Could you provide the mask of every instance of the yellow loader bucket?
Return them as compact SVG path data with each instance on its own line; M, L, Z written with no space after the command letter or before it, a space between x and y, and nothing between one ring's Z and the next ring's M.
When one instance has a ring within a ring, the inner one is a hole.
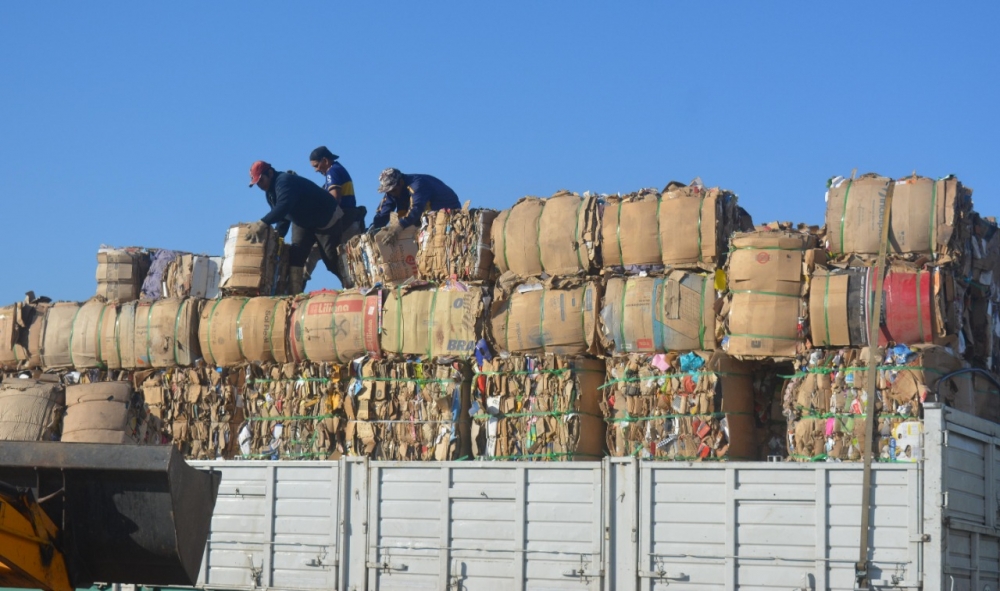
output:
M197 470L188 466L173 446L146 446L111 444L4 441L0 447L0 482L32 489L42 508L58 529L58 546L64 556L71 583L77 588L89 586L96 582L154 585L193 585L197 581L221 477L218 473Z

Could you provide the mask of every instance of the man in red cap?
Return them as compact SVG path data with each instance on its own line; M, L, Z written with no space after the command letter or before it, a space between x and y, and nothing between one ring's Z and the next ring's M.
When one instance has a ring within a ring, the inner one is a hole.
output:
M285 237L290 226L292 231L290 253L290 288L293 293L301 293L304 288L304 268L313 245L318 243L323 261L329 271L340 278L337 268L337 250L340 240L340 229L337 223L343 216L343 211L333 196L311 181L289 172L278 172L266 161L255 161L250 168L250 187L255 185L265 192L267 201L271 208L270 212L252 226L254 233L262 237L266 227L273 224L280 237Z

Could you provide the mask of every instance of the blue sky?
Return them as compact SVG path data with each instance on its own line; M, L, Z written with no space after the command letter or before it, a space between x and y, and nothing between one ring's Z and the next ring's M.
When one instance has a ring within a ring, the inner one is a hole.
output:
M505 208L522 195L547 195L559 189L624 192L696 177L736 192L757 223L776 219L823 223L825 179L857 169L890 175L955 173L973 188L978 211L1000 214L997 107L1000 103L1000 55L997 3L861 2L579 2L282 2L171 2L1 2L0 11L0 162L5 260L0 303L18 301L28 289L58 299L84 300L95 292L95 252L100 244L157 246L219 255L228 225L258 219L268 210L261 191L246 187L248 165L259 158L318 180L306 158L313 147L329 145L353 175L360 203L374 211L378 172L387 166L438 176L477 206ZM309 287L336 287L336 280L324 270Z

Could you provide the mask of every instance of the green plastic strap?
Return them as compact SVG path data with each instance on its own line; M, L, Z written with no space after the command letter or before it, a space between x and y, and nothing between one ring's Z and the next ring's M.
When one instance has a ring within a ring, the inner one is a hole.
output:
M545 298L546 290L544 287L541 291L540 314L540 323L539 328L540 332L539 339L541 346L543 355L545 351L545 334L544 330L545 308Z
M790 298L801 299L801 296L797 294L787 294L775 292L766 291L750 290L731 290L731 293L738 294L754 294L771 296L778 297L786 297Z
M217 360L212 349L212 339L211 337L212 323L217 306L223 301L222 298L218 298L214 303L208 317L207 328L206 332L208 343L208 352L213 364L217 364Z
M918 323L920 339L924 339L924 327L922 313L922 306L921 301L922 297L921 288L921 283L920 276L921 272L918 268L916 272L916 307L918 318Z
M332 347L335 359L338 361L342 361L340 357L336 341L337 333L336 329L337 309L337 302L342 292L337 292L333 300L331 319L331 335Z
M654 285L659 284L659 300L653 311L654 327L657 320L657 314L662 315L659 319L660 329L661 346L666 350L667 334L667 330L664 306L665 306L664 299L668 279L664 278L655 280Z
M624 255L621 242L621 215L624 201L619 201L618 205L617 218L617 226L616 230L617 240L617 244L619 249L620 263L623 267L625 266Z
M845 367L839 368L821 367L817 367L797 372L791 375L778 375L784 379L792 379L815 374L850 373L862 372L867 371L867 367ZM883 365L878 365L875 370L882 371L903 371L907 370L922 371L943 375L946 373L938 368L920 366L896 365L891 366ZM970 373L957 376L951 379L974 375Z
M581 197L577 210L575 223L574 236L575 243L577 247L576 252L579 267L581 271L586 271L588 268L584 266L580 253L582 246L579 233L580 221L580 216L583 210L584 201ZM541 246L539 243L539 249Z
M850 418L860 418L865 416L865 413L844 413L829 412L825 413L807 413L801 414L797 420L808 419ZM918 419L918 417L912 415L894 414L879 412L877 418L902 419ZM802 406L797 408L801 410Z
M659 257L660 262L663 263L662 237L660 223L660 216L662 200L662 195L657 199L656 210L656 218L657 238Z
M500 419L539 417L553 417L576 416L587 416L604 419L603 415L599 415L580 411L539 411L535 412L529 411L524 412L510 413L501 413L496 415L485 413L476 414L471 417L474 419L491 419L493 418Z
M244 301L239 310L236 321L237 329L237 339L238 349L242 358L246 359L242 344L243 342L241 318L242 318L242 314L250 298L244 298Z
M682 418L693 418L706 419L723 418L727 416L750 416L754 414L750 412L716 412L712 413L684 414L669 414L649 416L606 417L604 422L613 423L620 423L643 422Z
M253 384L264 383L277 383L300 382L311 382L328 383L332 381L330 378L297 378L275 379L256 378L247 380L247 383Z
M435 288L433 292L430 313L428 320L428 334L427 355L428 359L432 357L433 347L433 337L434 317L436 310L436 304L438 293L440 288Z
M845 246L845 224L848 201L850 191L853 183L853 179L849 179L847 185L844 198L840 230L840 254L845 254L846 249Z
M510 208L512 209L506 211L506 215L504 219L502 231L503 237L503 252L504 262L507 269L509 272L511 270L507 254L507 232L506 234L507 223L512 212L514 208Z
M510 351L509 338L509 321L512 305L513 307L513 295L507 299L506 305L504 326L505 340L505 350Z
M557 460L561 458L590 458L601 459L603 456L596 454L590 454L578 452L554 452L550 453L513 455L503 456L485 456L476 459L486 461L495 460Z
M282 300L279 298L275 298L275 304L272 311L272 318L268 332L268 344L272 359L276 361L276 356L273 344L273 338L274 326L276 322L276 315L280 304Z
M536 219L536 242L538 250L538 259L541 272L544 272L544 265L542 261L542 254L541 231L541 225L542 215L544 214L545 206L544 200L541 212Z
M462 379L436 378L402 378L380 377L376 377L363 377L355 378L360 381L387 382L416 383L420 384L431 383L441 383L456 384L461 383Z
M587 311L585 303L589 289L591 291L591 284L587 283L583 289L582 298L580 308L581 330L585 342L587 341L586 318Z
M829 313L829 290L831 279L831 275L826 275L824 299L824 307L825 331L824 346L831 346L830 336Z
M932 255L935 259L937 254L936 247L936 211L937 189L937 185L938 181L934 181L932 185L932 189L931 210L929 234L930 238L930 244Z
M70 331L69 346L69 352L70 364L72 367L76 367L73 357L73 343L75 330L75 326L79 313L83 306L78 306L74 315L73 319L71 323Z
M173 354L175 365L179 366L183 365L179 362L178 355L178 336L180 319L185 305L190 301L184 298L179 305L175 319L173 338Z
M304 336L305 328L305 320L307 313L308 303L310 298L306 297L308 298L302 303L306 304L302 306L302 312L299 325L301 330L297 331ZM302 348L303 358L297 361L308 361L308 354L305 347L305 343L302 341ZM297 352L296 353L296 357L298 357ZM294 331L294 325L293 327L293 333Z
M699 337L700 347L703 351L705 348L705 339L704 339L706 330L705 327L705 302L706 288L709 283L709 278L704 276L703 275L702 280L701 300L700 305L699 328Z
M96 345L97 361L99 365L106 365L103 360L102 349L102 337L103 319L107 306L106 302L102 307L99 315L97 331L97 340Z
M114 339L118 361L118 367L121 368L123 363L121 354L120 341L121 340L120 333L120 326L121 312L116 310L115 329L115 335ZM133 313L133 325L134 323L134 311ZM133 339L134 337L134 330L133 332Z
M396 354L402 354L402 337L403 333L402 316L402 304L403 306L402 286L398 286L396 289L397 319L397 347Z
M621 349L622 353L630 351L625 338L625 315L626 297L629 280L627 278L623 278L623 283L621 301L621 315L619 321L620 322L619 329L619 333L621 341Z
M796 337L787 337L772 335L760 334L738 333L730 333L729 336L732 337L755 338L764 339L783 340L788 341L797 341L800 340Z
M545 374L562 375L568 373L572 374L579 373L596 373L603 374L607 372L593 369L579 368L558 368L556 369L541 369L531 370L503 371L483 371L475 370L473 375L492 376L532 375L541 374Z
M598 390L605 389L619 383L635 383L651 381L657 381L663 379L681 378L687 376L698 376L702 375L730 377L752 377L752 374L728 372L721 372L702 370L671 373L632 378L619 378L613 379L599 386Z
M146 342L147 362L151 368L152 367L151 344L151 314L156 302L152 302L148 308L147 313L147 325Z

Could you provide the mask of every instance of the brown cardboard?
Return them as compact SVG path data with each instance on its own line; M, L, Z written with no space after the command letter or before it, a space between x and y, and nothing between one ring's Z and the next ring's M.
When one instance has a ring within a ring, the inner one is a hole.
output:
M730 296L726 350L730 355L749 358L772 357L794 357L803 345L804 333L798 319L807 315L809 305L801 298L806 285L804 272L806 259L815 260L815 255L807 256L807 250L815 247L815 237L809 234L783 231L758 231L734 235L732 242L734 250L728 259L728 273Z
M33 441L54 440L58 438L64 401L64 392L62 384L22 379L6 380L0 387L0 441Z
M46 311L42 331L42 345L41 349L42 365L46 370L57 369L66 369L72 367L72 358L70 350L70 340L72 333L72 327L75 316L80 308L80 304L72 302L60 302L55 304Z
M463 281L488 281L493 279L495 271L491 237L492 224L499 212L489 209L468 209L468 201L462 210L439 210L425 212L422 218L422 225L417 237L418 250L416 256L419 278L431 281L446 280L452 278Z
M243 310L239 335L241 339L243 356L246 361L265 363L269 362L286 363L292 360L289 344L288 326L291 307L291 298L265 297L257 297L249 300Z
M198 322L203 301L192 298L169 298L153 302L141 301L137 304L135 315L135 352L137 368L160 367L190 366L201 356L198 334Z
M250 298L244 297L231 297L213 300L202 308L198 326L198 342L206 363L217 366L227 366L239 364L244 360L239 339L239 325L244 309Z
M603 260L605 268L632 265L662 265L661 246L662 239L659 226L658 206L661 196L655 189L645 189L637 193L620 198L611 197L604 211L602 230Z
M571 279L551 279L544 284L532 282L519 285L504 293L499 293L491 312L492 343L497 350L530 354L552 353L559 355L596 354L601 350L598 323L600 286L596 280L580 278Z
M288 247L282 242L274 229L269 226L265 228L263 240L258 240L249 229L249 224L242 223L230 227L226 236L221 273L220 290L226 295L261 296L282 295L288 290Z
M150 257L148 252L139 248L117 249L101 248L97 255L98 264L96 274L98 284L97 295L111 300L128 301L138 299L141 293L141 287L150 266Z
M377 284L395 284L416 276L418 272L417 257L418 250L417 237L419 229L414 225L399 231L395 239L384 245L379 239L389 230L382 228L354 236L338 248L339 263L346 288L355 288L368 289ZM389 225L398 223L394 213Z
M948 252L951 241L962 212L971 209L971 190L965 187L954 176L936 180L925 177L910 177L895 181L873 174L866 174L854 180L842 179L828 190L826 216L828 248L835 255L856 253L871 255L877 254L881 237L879 209L880 195L884 194L890 182L895 183L890 223L890 252L898 254L940 254Z
M566 191L561 191L548 198L523 197L510 209L500 212L493 223L491 230L495 262L501 273L511 272L522 277L536 276L546 273L550 275L570 275L597 270L600 239L600 223L598 199L593 196L582 196Z
M71 328L70 341L70 353L71 365L78 369L87 369L103 366L99 357L99 330L102 326L106 308L115 306L106 304L103 298L98 296L84 303L74 317Z
M21 303L17 303L0 308L0 368L7 369L17 369L19 362L15 347L23 330L25 330Z
M346 363L370 353L377 356L379 351L377 319L381 309L381 301L379 292L366 295L354 290L346 291L319 291L297 298L292 305L289 335L291 353L295 361L330 362Z
M406 355L418 355L428 358L443 356L469 356L483 335L484 289L480 284L444 284L440 285L417 283L386 292L382 318L383 328L381 339L381 349L387 353Z
M126 382L106 382L100 383L69 386L66 391L66 400L67 408L63 423L62 442L123 443L130 441L125 432L128 428L129 406L133 393L131 386Z
M111 369L135 369L137 365L135 346L136 328L136 316L137 302L128 302L116 307L116 314L112 315L110 311L106 311L101 331L101 341L102 361Z
M664 278L645 277L613 278L607 281L602 302L601 318L602 342L608 353L618 354L634 352L647 353L686 350L712 350L716 348L715 295L713 277L673 270Z
M816 347L851 346L848 312L849 279L846 274L832 275L826 270L817 269L811 278L809 312L812 341Z

